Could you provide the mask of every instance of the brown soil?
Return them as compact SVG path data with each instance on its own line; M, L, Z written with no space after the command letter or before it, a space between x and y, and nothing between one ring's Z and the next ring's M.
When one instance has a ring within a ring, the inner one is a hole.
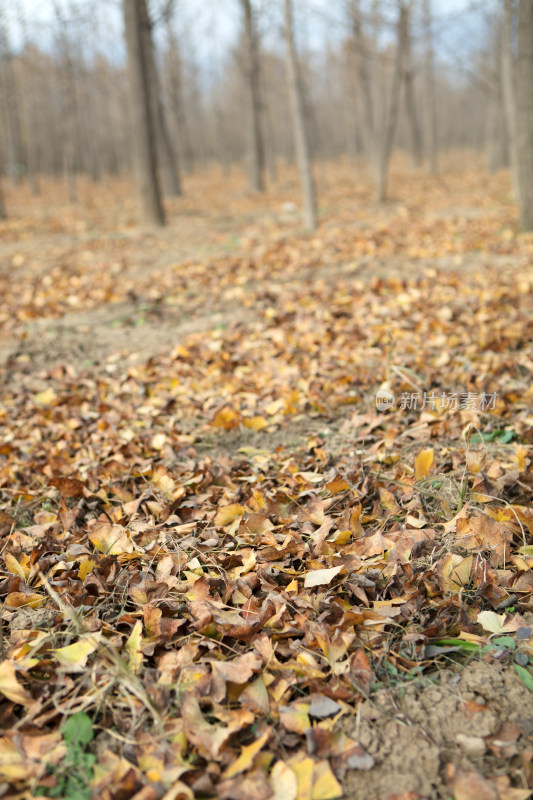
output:
M381 690L372 701L365 701L350 732L375 762L373 768L367 771L352 771L347 775L346 797L355 800L383 800L408 793L411 799L424 798L446 800L454 795L446 780L446 765L451 764L464 771L476 770L487 778L513 774L520 780L523 775L520 754L533 746L533 694L527 691L511 666L473 662L460 672L442 671L433 684L427 681ZM518 740L506 748L495 743L506 738L510 732Z

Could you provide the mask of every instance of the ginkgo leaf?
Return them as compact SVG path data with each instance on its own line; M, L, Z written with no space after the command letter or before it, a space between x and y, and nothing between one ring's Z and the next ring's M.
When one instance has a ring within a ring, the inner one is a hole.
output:
M238 503L234 503L228 505L219 507L216 515L214 521L215 526L219 527L223 527L234 521L236 517L241 516L245 510L243 506Z
M309 588L320 585L328 585L342 570L342 566L337 566L337 567L308 571L305 577L304 587Z
M98 647L100 640L100 634L90 634L69 645L54 650L55 657L66 670L72 672L81 672L85 668L88 658Z
M9 660L5 660L0 663L0 692L11 701L23 705L29 705L32 701L31 695L19 684L14 665Z
M44 406L51 405L55 404L58 398L56 393L52 387L50 387L38 393L33 396L34 401L37 406Z
M272 769L269 780L273 793L272 800L296 800L298 793L298 781L295 772L282 761L277 761Z
M100 523L92 529L89 535L90 540L100 552L110 555L119 555L125 553L132 553L134 549L133 545L128 536L127 531L117 525L113 525L109 523Z
M256 431L260 431L267 427L269 423L264 417L260 416L255 416L248 418L244 418L243 423L244 427L246 427Z
M223 774L222 778L230 778L250 769L256 756L260 751L268 740L272 731L268 727L267 730L257 739L249 745L242 747L240 755L226 770Z
M17 575L25 581L28 576L29 570L26 571L13 555L8 552L4 553L4 559L6 566L10 573Z
M5 601L6 607L11 608L24 608L22 607L38 608L45 603L47 598L34 592L12 592L7 597Z
M434 453L433 448L428 448L430 449L422 450L415 459L415 480L418 481L429 476L430 469L434 460Z
M133 672L137 672L143 664L143 656L141 647L142 643L142 628L143 626L141 620L137 620L130 635L126 641L125 648L129 658L129 667Z
M478 623L486 630L493 634L499 634L515 630L517 629L517 624L510 622L506 622L506 614L504 613L500 615L493 611L486 610L478 613L477 618Z

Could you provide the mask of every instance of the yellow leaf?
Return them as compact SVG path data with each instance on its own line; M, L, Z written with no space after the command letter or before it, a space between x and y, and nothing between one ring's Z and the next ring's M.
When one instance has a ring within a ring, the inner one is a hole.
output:
M46 598L36 593L32 592L25 593L23 592L13 592L6 597L5 605L10 608L17 608L26 607L37 608L46 602Z
M80 564L78 574L78 578L82 581L84 581L87 575L91 573L94 568L96 562L89 558L85 558Z
M338 475L327 483L326 487L331 494L335 495L344 491L348 490L350 487L346 480Z
M385 509L390 511L396 513L400 512L400 509L393 494L388 490L380 487L379 490L381 504Z
M264 417L260 416L255 416L250 418L245 418L243 421L243 425L246 427L256 431L260 431L267 427L269 423Z
M54 651L57 659L68 671L77 672L82 672L86 664L89 656L97 649L100 638L100 634L91 634L72 644Z
M33 398L36 405L40 406L53 405L57 400L57 394L51 387L47 389L34 395Z
M131 671L136 672L142 666L143 660L143 656L141 648L142 638L142 624L141 620L137 620L131 633L126 643L125 648L129 656L129 664Z
M469 582L473 558L472 555L464 558L457 554L448 553L438 564L437 572L441 578L441 585L443 590L447 592L457 592L466 586Z
M228 430L238 427L240 423L240 414L230 407L224 407L223 409L219 410L212 420L210 424L215 427L219 427Z
M415 480L419 481L424 478L428 477L430 469L434 460L434 452L432 448L430 448L420 452L415 460Z
M234 521L237 516L244 514L245 508L238 503L233 503L233 504L222 506L218 508L214 521L215 526L223 527Z
M314 762L310 757L300 758L296 757L288 762L289 766L296 776L297 782L297 800L311 800L313 785L313 774Z
M273 793L271 800L296 800L298 792L298 782L295 773L282 761L278 761L272 769L269 780Z
M22 566L15 558L13 555L8 552L6 552L4 556L4 560L7 568L10 573L17 575L25 581L29 573L29 568L26 572Z
M152 438L151 443L151 447L155 450L159 451L163 449L166 443L167 439L166 435L161 432L156 434Z
M327 761L323 760L317 762L314 766L313 782L312 789L311 800L331 800L342 797L343 793L342 788L335 777Z
M5 660L0 663L0 692L12 702L23 705L29 705L32 701L31 697L18 682L15 668L10 661Z
M254 759L263 747L270 735L272 729L268 728L263 735L249 745L242 747L240 755L236 761L227 768L222 777L225 778L231 778L247 770L252 766Z
M350 530L346 530L340 531L335 532L332 536L328 537L327 541L334 543L338 545L345 545L351 540L352 534Z
M122 527L108 523L101 523L94 527L92 531L89 535L90 540L100 552L110 555L117 555L133 552L134 548L126 532Z
M311 727L308 713L310 707L310 703L301 702L297 702L290 705L280 707L280 720L282 724L288 731L305 735L305 731Z

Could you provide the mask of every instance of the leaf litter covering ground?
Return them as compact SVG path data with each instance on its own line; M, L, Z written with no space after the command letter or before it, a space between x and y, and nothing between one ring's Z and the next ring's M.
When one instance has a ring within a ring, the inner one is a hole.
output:
M4 368L0 475L3 543L0 779L3 796L186 798L202 796L326 800L344 795L354 797L522 800L533 788L533 651L532 370L532 239L513 234L514 215L499 178L489 191L475 172L449 179L466 204L464 210L449 214L446 186L428 196L421 179L409 187L410 200L382 213L368 205L358 226L349 224L362 197L350 201L337 174L331 174L323 230L315 237L299 236L282 215L269 221L252 202L235 195L235 218L250 220L241 252L218 254L135 277L132 243L108 239L111 259L124 248L123 270L110 271L107 296L94 295L99 282L67 259L34 273L31 293L6 269L5 326L21 341ZM129 365L127 347L90 367L76 354L35 376L29 318L64 315L66 292L76 309L124 300L130 281L163 308L153 330L164 325L167 299L193 314L216 308L227 310L226 324L159 343L158 353ZM400 409L377 413L374 394L381 385L395 393L496 393L495 407ZM138 263L148 259L155 240L137 237ZM16 225L36 234L37 221L3 224L16 240ZM113 226L100 226L101 253Z

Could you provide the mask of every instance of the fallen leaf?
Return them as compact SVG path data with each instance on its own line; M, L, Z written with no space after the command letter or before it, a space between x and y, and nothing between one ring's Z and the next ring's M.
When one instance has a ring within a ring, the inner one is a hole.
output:
M15 668L11 662L7 660L3 660L0 664L0 692L10 700L15 703L23 705L29 705L32 701L31 695L20 685L17 677Z
M308 571L305 577L304 586L306 588L311 588L320 585L328 585L342 570L342 566L334 567L333 568Z

